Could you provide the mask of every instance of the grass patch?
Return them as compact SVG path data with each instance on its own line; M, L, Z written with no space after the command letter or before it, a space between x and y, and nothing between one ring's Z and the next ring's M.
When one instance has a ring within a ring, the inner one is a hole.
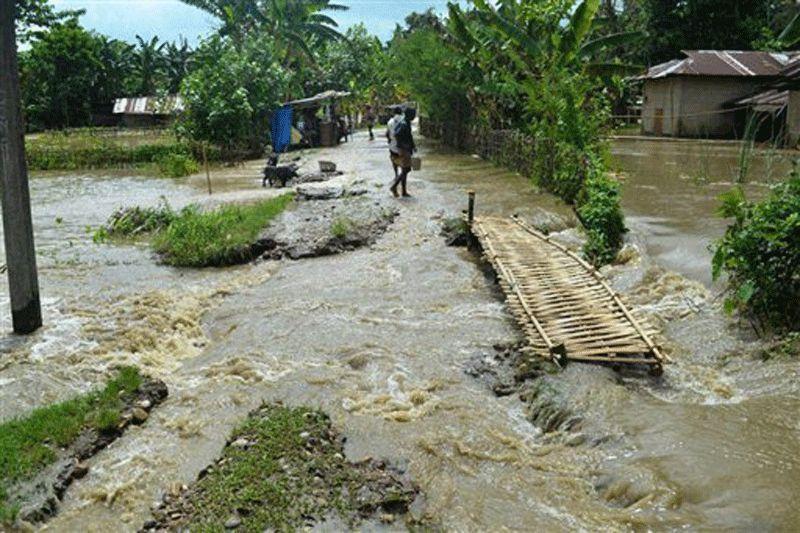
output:
M93 237L94 242L99 243L117 239L129 239L157 232L165 228L175 220L178 215L169 205L164 197L158 207L138 207L120 208L110 216L106 224L94 232Z
M350 231L352 227L352 222L348 218L344 217L337 217L331 225L331 232L332 236L339 239L343 239L347 236Z
M287 194L253 205L230 205L211 212L202 212L195 206L190 206L182 210L166 229L155 236L153 243L155 250L162 255L166 263L174 266L189 267L220 266L240 263L252 259L252 247L262 230L289 205L293 198L293 194Z
M31 478L58 458L59 450L71 445L84 430L89 429L105 432L115 429L120 420L124 397L135 392L142 383L142 377L136 368L125 367L102 389L62 402L37 409L24 417L16 418L0 424L0 523L13 521L18 511L17 505L9 501L8 491L14 484Z
M250 416L233 434L222 456L180 500L176 507L163 509L155 513L162 521L155 529L198 531L223 531L235 523L238 531L294 531L336 513L352 526L362 517L369 516L377 511L404 514L417 493L409 481L404 484L397 473L370 463L355 465L347 462L343 455L341 442L332 430L329 418L322 412L307 408L291 408L280 405L265 405Z
M180 177L175 174L186 175L196 172L197 165L194 161L192 148L182 142L169 130L122 130L102 129L84 129L47 132L28 136L26 140L26 155L29 169L39 171L142 167L153 166L165 176ZM214 149L208 155L212 161L220 158L219 150Z

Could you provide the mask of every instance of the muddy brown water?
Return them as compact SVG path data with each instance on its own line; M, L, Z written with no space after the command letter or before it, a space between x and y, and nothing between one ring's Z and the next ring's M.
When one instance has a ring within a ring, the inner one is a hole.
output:
M321 406L348 437L347 452L350 458L385 457L407 467L428 497L425 506L416 510L453 531L530 530L729 529L792 530L800 524L796 500L800 490L800 436L797 365L790 361L765 364L730 355L754 345L719 314L699 265L703 239L713 238L707 201L692 202L692 222L666 208L683 200L652 205L657 194L687 196L685 179L636 171L638 147L614 148L628 176L625 204L632 220L633 238L647 251L640 260L610 273L638 308L663 327L675 361L661 383L635 375L586 390L601 369L572 366L559 377L582 416L608 431L609 441L600 446L551 444L528 421L517 397L498 398L463 370L471 356L491 353L493 344L515 341L518 334L495 289L466 250L447 248L438 234L442 217L458 213L465 205L467 187L477 189L479 212L524 213L535 207L567 213L554 198L534 192L527 181L474 158L423 143L424 170L410 179L411 199L399 201L401 213L393 227L372 247L332 257L198 271L158 267L144 245L95 246L85 228L102 223L114 206L157 203L162 194L179 206L202 194L203 179L171 181L132 176L69 175L34 178L32 188L47 326L28 340L6 335L0 356L0 418L5 419L99 383L113 364L136 364L169 384L172 394L144 426L136 428L91 461L91 474L70 489L60 512L45 528L54 531L134 531L148 518L150 505L174 484L188 483L218 454L230 429L263 399ZM365 178L374 193L383 195L390 171L385 145L360 137L350 144L318 154ZM228 171L214 185L227 190L260 187L254 178ZM667 249L683 236L695 251L693 267L671 259ZM647 191L646 200L630 199L629 191ZM653 270L656 264L689 276Z

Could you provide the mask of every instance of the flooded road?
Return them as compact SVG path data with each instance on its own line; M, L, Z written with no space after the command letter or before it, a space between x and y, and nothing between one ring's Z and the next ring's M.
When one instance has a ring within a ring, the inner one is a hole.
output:
M426 495L426 506L416 511L451 531L529 530L554 531L674 528L787 530L800 522L795 502L800 490L800 425L792 415L798 412L798 367L790 361L771 364L728 356L752 345L720 317L703 286L656 269L659 264L672 268L658 253L613 272L613 279L643 313L664 328L674 364L661 384L643 376L618 377L604 369L574 365L556 377L592 434L584 443L545 436L531 424L517 395L501 398L463 371L470 358L494 353L493 345L514 342L519 336L493 284L466 250L446 247L439 233L443 219L464 209L467 188L477 189L479 212L527 214L536 208L569 214L553 197L535 193L527 181L469 156L454 154L428 143L423 147L424 171L413 174L408 187L414 198L398 201L402 214L374 246L338 256L198 271L159 267L144 245L94 245L84 227L100 225L116 206L159 202L161 194L180 206L202 193L202 180L171 181L134 177L46 177L33 179L32 191L48 326L31 339L5 338L0 359L0 417L6 418L97 384L113 364L135 364L167 382L171 396L148 420L90 461L92 474L69 490L61 511L44 529L55 531L136 531L148 517L150 505L174 484L190 483L219 453L231 428L264 399L322 407L348 439L346 450L349 458L385 457L407 467ZM372 195L383 195L391 170L383 143L369 144L361 134L354 143L318 154L366 180ZM229 178L228 189L261 187L253 178ZM633 220L650 215L665 227L673 223L659 212L636 214ZM633 225L636 239L668 245Z

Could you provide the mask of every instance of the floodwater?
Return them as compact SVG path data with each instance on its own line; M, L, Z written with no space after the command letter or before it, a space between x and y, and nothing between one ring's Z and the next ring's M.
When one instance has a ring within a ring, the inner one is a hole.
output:
M468 187L477 190L479 212L525 213L535 207L568 214L554 198L534 192L527 181L482 161L423 143L424 171L412 175L409 188L414 197L400 202L401 216L373 247L337 256L291 262L268 262L228 269L178 270L157 265L144 245L95 245L85 227L99 225L118 205L153 204L163 195L179 206L203 195L203 179L175 181L126 176L45 176L31 180L47 326L29 339L5 337L0 358L0 417L4 419L100 383L110 366L133 363L167 382L172 394L143 427L136 427L90 461L91 474L70 489L60 512L45 528L54 531L135 531L148 517L150 505L174 484L188 483L219 453L231 428L263 399L323 407L346 436L349 458L385 457L407 467L428 497L420 512L450 531L531 530L623 530L661 528L791 530L800 524L796 501L800 491L800 437L797 365L787 362L765 364L734 355L754 344L722 318L700 275L687 279L656 267L670 268L661 227L678 234L682 227L659 210L648 214L644 201L632 210L634 241L647 243L648 255L610 274L639 310L665 330L665 344L675 360L661 383L644 376L615 377L599 367L571 366L559 376L574 406L604 444L565 445L541 435L525 418L524 405L516 396L499 398L463 370L472 356L493 353L492 345L515 341L518 335L496 289L466 250L445 247L439 233L442 217L457 215L465 206ZM319 154L366 179L372 194L388 194L384 187L391 172L383 143L369 143L362 134L353 143ZM255 177L228 171L213 184L218 190L259 189ZM630 171L628 187L654 183ZM702 229L686 230L689 241L708 237ZM692 216L710 220L711 213L698 208ZM637 223L649 215L659 226Z
M711 283L709 246L724 233L728 221L714 215L720 203L718 197L741 181L748 196L754 200L765 194L769 186L787 176L798 152L767 149L755 149L743 158L741 144L734 142L723 142L703 140L674 140L633 138L627 139L623 137L614 140L612 146L613 162L626 179L623 202L630 228L637 234L646 237L648 253L666 267L707 284ZM740 174L740 161L746 161L747 171Z

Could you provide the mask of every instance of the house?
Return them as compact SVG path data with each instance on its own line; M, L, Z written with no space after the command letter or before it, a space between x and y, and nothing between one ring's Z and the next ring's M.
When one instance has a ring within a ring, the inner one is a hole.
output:
M121 116L123 125L129 127L145 127L162 126L168 124L180 113L184 110L184 103L181 96L148 96L144 97L133 97L116 99L112 114Z
M736 112L739 121L743 124L747 121L754 126L756 140L770 140L779 145L791 148L797 147L800 142L800 56L795 55L787 65L782 70L778 79L773 83L741 98L731 100L726 107Z
M643 80L642 129L643 134L661 136L717 138L736 138L742 135L744 122L738 108L730 106L730 102L756 94L781 80L783 71L797 53L777 53L753 51L729 51L699 50L682 52L686 56L650 68L645 75L637 79Z

